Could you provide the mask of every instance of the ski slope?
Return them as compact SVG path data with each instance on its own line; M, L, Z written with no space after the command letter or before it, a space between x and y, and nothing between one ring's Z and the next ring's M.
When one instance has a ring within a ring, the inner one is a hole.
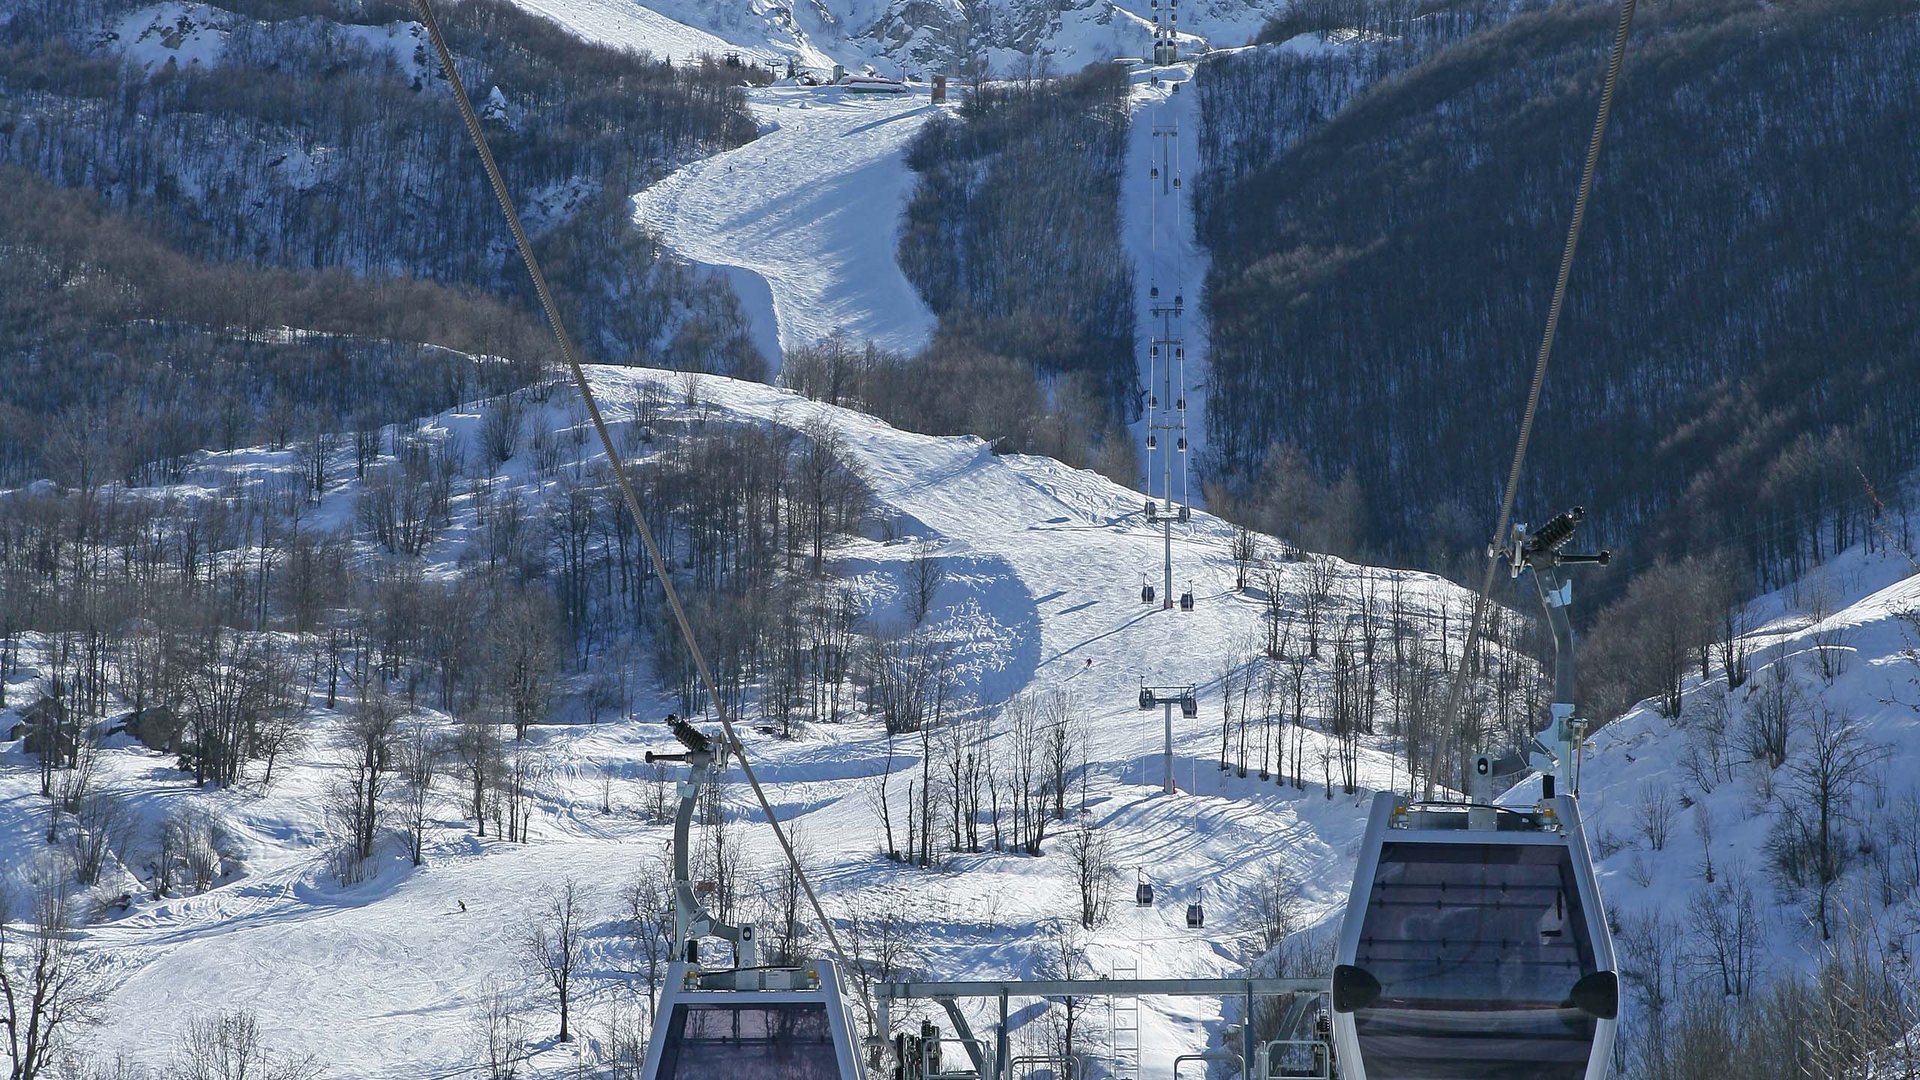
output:
M1135 68L1132 74L1132 116L1121 211L1124 246L1134 262L1137 289L1135 337L1141 351L1137 359L1141 385L1162 394L1165 378L1149 387L1151 372L1146 346L1167 329L1152 314L1146 290L1157 284L1164 299L1183 294L1185 314L1173 329L1186 350L1182 385L1175 390L1187 399L1186 421L1192 461L1206 450L1207 329L1201 295L1210 259L1196 237L1189 193L1200 168L1198 96L1191 87L1195 63ZM1163 153L1156 129L1176 132L1168 139L1175 168L1167 175L1152 175ZM1145 416L1134 424L1136 444L1145 443ZM1190 490L1198 502L1199 485L1193 482ZM1178 189L1171 185L1176 175L1184 182Z
M788 51L767 40L731 40L693 23L662 13L663 4L637 4L632 0L515 0L515 5L553 20L574 33L595 42L669 58L676 61L703 56L725 56L730 52L749 54L758 61L786 57Z
M1072 802L1112 837L1121 862L1114 917L1087 944L1094 973L1131 965L1142 977L1233 974L1257 956L1247 895L1271 864L1298 888L1302 926L1338 916L1369 795L1324 794L1317 775L1301 790L1220 770L1219 681L1225 659L1255 647L1263 599L1233 592L1228 527L1202 513L1178 539L1178 580L1193 582L1198 611L1188 614L1139 603L1139 569L1158 563L1160 537L1138 519L1139 494L1047 459L995 456L978 439L919 436L764 385L703 377L691 408L675 375L600 367L591 378L605 400L623 400L650 383L671 394L663 431L694 416L797 426L830 422L871 482L884 526L835 550L837 567L861 589L875 624L898 618L907 573L920 541L931 542L948 574L929 619L956 647L959 696L988 710L1017 692L1066 689L1088 718L1087 763L1072 770ZM88 1040L97 1053L163 1062L185 1018L237 1007L257 1008L270 1045L317 1054L337 1077L461 1076L477 1054L473 1013L493 987L505 988L526 1012L536 1039L532 1075L567 1076L617 1006L632 1010L634 987L617 944L616 891L639 874L657 874L666 827L638 817L642 754L667 742L656 720L673 706L657 696L626 720L589 725L567 712L531 735L545 762L530 845L477 839L450 799L436 807L426 867L415 872L390 845L366 882L341 886L332 870L325 790L340 769L336 714L314 708L315 741L280 771L270 791L196 792L167 758L121 739L106 753L102 782L135 795L149 827L171 807L192 802L214 810L243 868L205 895L149 900L130 877L131 908L88 929L84 940L115 972L107 1023ZM995 852L954 855L945 871L918 870L881 859L871 798L890 751L876 720L863 716L787 742L741 727L779 814L797 833L832 912L906 913L914 934L913 966L935 977L1034 975L1056 927L1077 911L1076 884L1057 838L1042 858ZM535 993L514 944L545 891L567 875L581 882L593 925L577 1020L585 1043L553 1045L553 1012ZM0 825L13 890L52 869L31 859L44 812L33 761L12 744L0 759ZM1144 1076L1165 1080L1175 1055L1207 1049L1223 1018L1218 1002L1143 1002ZM1136 709L1141 681L1198 685L1200 716L1175 719L1176 796L1160 795L1160 714ZM298 468L292 452L211 454L171 496L189 498ZM1428 576L1335 564L1344 605L1365 575L1401 579L1417 612L1465 605L1461 591ZM473 525L474 496L461 480L451 529L424 554L429 575L452 568ZM740 789L729 790L728 811L746 825L749 880L764 880L774 867L772 843ZM471 440L481 419L477 407L428 417L423 430ZM332 490L310 521L350 520L357 481ZM1398 770L1381 747L1368 747L1361 762L1366 788L1387 785ZM892 746L895 783L918 764L918 741L906 736ZM1157 882L1158 906L1138 909L1128 902L1135 870ZM523 452L502 471L530 497L540 497ZM540 417L557 428L580 422L557 400ZM1207 928L1186 928L1185 904L1205 898ZM22 690L46 675L30 641ZM614 775L613 814L599 813L600 777ZM1299 587L1300 564L1277 564L1283 590Z
M749 145L685 166L639 193L633 202L637 221L660 234L677 255L722 273L733 285L749 315L757 343L777 369L783 351L844 331L856 345L869 340L886 349L911 351L926 343L935 319L895 262L899 222L913 182L903 152L920 125L939 111L924 89L901 95L850 95L836 87L813 88L785 86L751 91L751 101L764 133Z

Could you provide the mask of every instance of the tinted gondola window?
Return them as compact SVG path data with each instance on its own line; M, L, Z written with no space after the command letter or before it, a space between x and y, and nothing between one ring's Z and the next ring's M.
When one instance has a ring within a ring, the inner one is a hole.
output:
M841 1073L825 1006L819 1003L771 1003L746 1006L704 1005L677 1005L671 1016L659 1075L665 1080L711 1080L722 1077L738 1080L839 1080Z
M1471 1009L1558 1006L1582 974L1593 970L1593 946L1573 876L1569 851L1560 845L1388 844L1383 846L1354 962L1381 981L1383 1002L1404 1001Z
M1383 845L1354 961L1382 984L1379 998L1354 1016L1369 1078L1575 1078L1583 1076L1596 1030L1594 1019L1567 1006L1570 989L1595 966L1593 941L1579 897L1568 849L1559 845L1389 843Z

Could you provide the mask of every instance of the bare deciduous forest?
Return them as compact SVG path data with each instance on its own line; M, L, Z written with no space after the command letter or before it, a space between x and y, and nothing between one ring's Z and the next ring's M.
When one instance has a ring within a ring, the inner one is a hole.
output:
M1599 537L1638 565L1727 546L1753 583L1773 587L1849 544L1879 542L1870 527L1920 449L1920 399L1904 392L1920 343L1913 298L1920 234L1909 196L1916 165L1909 57L1920 45L1910 6L1862 0L1783 9L1714 1L1664 5L1640 13L1577 265L1520 506L1590 505ZM1210 151L1199 185L1200 232L1216 256L1205 296L1213 332L1210 459L1221 506L1257 506L1275 489L1337 494L1365 511L1316 523L1328 548L1441 566L1481 544L1492 479L1504 473L1592 115L1610 11L1585 5L1522 13L1489 28L1462 14L1407 45L1316 54L1238 53L1206 62L1200 76ZM1334 5L1320 5L1271 30L1273 38L1352 21ZM1248 130L1247 116L1280 116L1277 131ZM1423 408L1436 386L1459 408Z
M941 342L1015 358L1045 375L1079 374L1116 417L1137 412L1133 333L1133 277L1119 242L1118 194L1128 128L1126 73L1115 66L1096 66L1072 77L980 85L967 96L957 119L939 117L925 125L909 149L908 164L919 174L902 229L898 261L939 319Z
M235 4L219 64L182 72L173 62L150 72L96 47L94 29L138 4L101 2L20 5L0 30L0 163L10 167L4 238L10 250L0 412L0 479L38 476L44 425L95 426L117 411L159 412L132 458L163 461L198 446L231 447L298 401L330 413L333 427L424 414L475 394L528 383L541 354L530 290L517 259L499 244L498 209L469 150L449 93L418 39L403 32L412 11L405 3ZM627 196L679 163L754 137L736 72L715 63L677 66L583 42L509 4L484 0L456 6L446 24L466 80L487 102L491 133L510 182L526 193L538 250L583 339L599 358L754 375L765 372L727 287L678 265L628 219ZM517 359L472 384L416 342ZM418 359L404 387L380 370L402 355ZM45 381L35 371L76 369L88 378ZM341 337L273 336L280 326ZM396 23L402 31L391 48L374 43Z

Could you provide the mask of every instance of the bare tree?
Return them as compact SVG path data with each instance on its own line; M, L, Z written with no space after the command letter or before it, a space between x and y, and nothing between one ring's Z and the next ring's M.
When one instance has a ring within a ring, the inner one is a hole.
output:
M342 776L333 783L329 793L329 808L347 832L350 846L358 860L371 858L387 808L387 791L395 745L400 735L402 719L399 708L380 691L371 687L363 693L354 714L348 719L343 736L345 755Z
M490 472L496 472L499 466L513 457L518 449L522 434L524 407L516 394L506 392L490 404L481 418L480 446L484 460Z
M262 790L270 787L275 764L285 755L298 752L307 742L304 711L297 667L293 659L280 649L269 646L262 655L260 712L252 732L252 754L263 761Z
M129 846L134 819L128 811L125 798L115 791L93 790L80 797L74 812L74 829L71 836L75 877L79 884L91 886L99 880L109 852L125 852Z
M1072 980L1087 978L1092 970L1086 951L1085 932L1077 921L1059 920L1055 925L1039 965L1042 976L1049 979ZM1084 1012L1090 1001L1077 995L1048 1000L1061 1007L1058 1012L1050 1008L1047 1014L1051 1025L1052 1057L1066 1064L1067 1075L1082 1076L1082 1064L1079 1059L1083 1037Z
M654 1010L667 963L672 959L674 923L672 898L664 884L670 874L664 864L656 870L637 874L620 892L624 921L622 930L631 951L635 972L646 980L649 1014Z
M1829 685L1845 671L1847 658L1852 651L1850 641L1852 634L1850 626L1833 617L1839 604L1825 586L1815 585L1806 596L1807 615L1811 623L1810 634L1822 678Z
M1237 525L1234 530L1231 542L1230 553L1236 568L1236 591L1244 592L1247 588L1250 568L1258 558L1258 545L1256 533L1246 527Z
M1642 1006L1643 1028L1648 1030L1651 1043L1646 1049L1656 1055L1648 1060L1659 1060L1664 1047L1664 1020L1672 998L1684 984L1681 969L1683 959L1681 926L1656 910L1644 916L1623 916L1623 933L1617 936L1621 952L1621 975L1624 982L1639 995Z
M1770 769L1778 769L1785 763L1792 735L1800 725L1805 704L1791 676L1791 662L1783 656L1767 667L1760 679L1749 691L1740 732L1741 748L1751 760L1764 761Z
M604 1069L603 1080L643 1080L647 1043L647 1035L652 1009L639 1009L617 999L609 1006L601 1021L598 1039L591 1040L599 1047L599 1063Z
M110 987L108 972L94 965L77 944L69 918L66 895L51 887L36 894L31 922L23 928L12 925L5 890L0 890L0 1005L4 1006L4 1024L7 1052L12 1063L11 1080L32 1080L51 1073L55 1061L75 1036L75 1029L99 1022Z
M153 873L153 894L156 899L169 893L185 877L184 883L193 894L204 892L223 874L226 857L222 849L222 829L210 810L200 805L184 804L175 807L161 825L159 851Z
M1757 966L1763 934L1760 911L1743 874L1735 870L1715 887L1695 894L1688 904L1689 960L1695 968L1717 977L1723 996L1743 996L1751 992L1758 976Z
M1713 861L1713 838L1715 821L1708 802L1703 801L1695 803L1694 814L1697 834L1701 844L1702 854L1701 872L1705 881L1711 885L1715 880L1716 874Z
M513 743L511 753L507 756L501 780L495 791L495 812L497 824L504 824L504 838L521 843L529 842L534 800L534 784L545 773L544 755L527 741ZM502 803L506 812L504 823L499 821Z
M407 835L412 863L416 866L424 865L424 841L430 819L434 783L440 772L442 756L439 742L432 729L423 719L415 718L405 725L397 740L398 771L405 786L401 794L399 808L403 827Z
M488 655L492 662L491 680L499 697L508 705L517 738L524 739L529 726L544 719L552 693L558 658L557 623L558 611L551 595L533 588L515 590L503 597L488 624Z
M1635 813L1635 826L1653 851L1664 850L1670 835L1673 821L1677 812L1677 807L1666 785L1655 779L1643 783Z
M1043 765L1046 742L1046 733L1039 706L1032 694L1022 694L1007 702L1004 714L1009 724L1011 761L1009 765L1009 779L1013 825L1012 842L1030 855L1040 855L1050 819L1046 803L1048 785Z
M167 1080L312 1080L324 1072L319 1061L311 1055L291 1056L272 1053L261 1035L256 1014L249 1010L241 1009L191 1020L172 1064L165 1073Z
M473 1029L480 1043L480 1052L486 1080L518 1080L520 1069L530 1055L525 1023L519 1016L510 992L497 981L489 980L473 1013Z
M889 859L897 862L902 858L895 839L892 809L889 787L894 769L894 738L890 733L886 738L886 753L880 777L869 789L869 800L881 822L883 838L883 850ZM997 821L997 798L995 804Z
M1091 820L1083 819L1067 830L1065 842L1070 868L1074 874L1080 899L1080 922L1083 927L1092 929L1104 924L1110 911L1112 886L1115 871L1110 838Z
M1823 703L1814 708L1807 726L1809 744L1805 753L1788 765L1800 789L1803 804L1784 813L1773 837L1776 859L1797 859L1803 867L1810 866L1817 891L1816 911L1823 941L1831 938L1829 890L1845 870L1853 851L1845 830L1855 819L1855 798L1873 766L1888 756L1889 748L1869 740L1863 728L1850 714Z
M1042 720L1045 742L1045 760L1047 767L1047 786L1051 795L1055 821L1067 820L1066 798L1069 784L1068 773L1074 758L1079 754L1084 740L1083 715L1078 703L1069 691L1058 688L1041 698Z
M1722 598L1722 613L1718 646L1726 685L1729 691L1737 689L1745 683L1750 674L1749 647L1749 636L1751 629L1751 618L1744 599L1736 595Z
M763 884L765 909L770 918L766 921L772 932L768 943L773 947L773 962L785 965L795 965L803 960L805 928L802 916L804 897L800 870L796 870L793 860L782 859ZM811 853L803 840L799 821L789 826L788 836L796 858L804 868Z
M862 997L871 996L872 983L897 981L913 969L920 958L914 947L910 921L902 913L886 907L875 914L863 916L857 905L846 921L847 939L852 976Z
M909 568L908 582L911 622L916 627L926 619L933 601L944 580L945 572L936 547L931 541L923 539L916 543Z
M522 947L530 968L556 996L560 1015L560 1024L557 1040L563 1043L572 1039L570 1026L573 978L584 952L587 917L577 879L568 877L546 895L542 910L528 922L523 934Z
M460 719L451 745L455 771L464 789L463 799L465 813L474 819L478 834L485 838L489 794L499 782L504 769L505 758L498 726L482 715L473 715Z
M1319 659L1323 621L1327 619L1336 575L1334 560L1326 555L1309 554L1304 561L1306 581L1301 597L1301 613L1305 626L1307 657Z
M1309 925L1312 912L1300 883L1289 873L1284 860L1276 859L1262 865L1258 870L1252 900L1251 915L1252 929L1266 952L1278 948Z

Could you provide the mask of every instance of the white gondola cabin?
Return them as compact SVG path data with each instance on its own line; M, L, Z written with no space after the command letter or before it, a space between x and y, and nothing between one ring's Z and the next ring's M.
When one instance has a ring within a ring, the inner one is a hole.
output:
M704 972L681 960L670 965L643 1076L657 1080L863 1080L852 1019L845 1008L849 996L836 965L824 959L798 968L760 968Z
M716 920L701 904L692 883L690 829L703 786L717 781L725 770L726 746L671 715L667 725L686 753L645 755L648 762L686 762L689 778L680 784L673 839L675 952L657 1010L642 1077L656 1080L867 1080L848 1008L848 990L838 966L824 959L799 965L760 966L754 927ZM699 964L700 941L715 937L733 944L732 966L706 969Z
M1601 1080L1608 1072L1617 1014L1618 988L1612 945L1574 798L1552 797L1525 813L1486 805L1413 805L1384 792L1374 802L1340 939L1333 985L1334 1031L1343 1080Z

